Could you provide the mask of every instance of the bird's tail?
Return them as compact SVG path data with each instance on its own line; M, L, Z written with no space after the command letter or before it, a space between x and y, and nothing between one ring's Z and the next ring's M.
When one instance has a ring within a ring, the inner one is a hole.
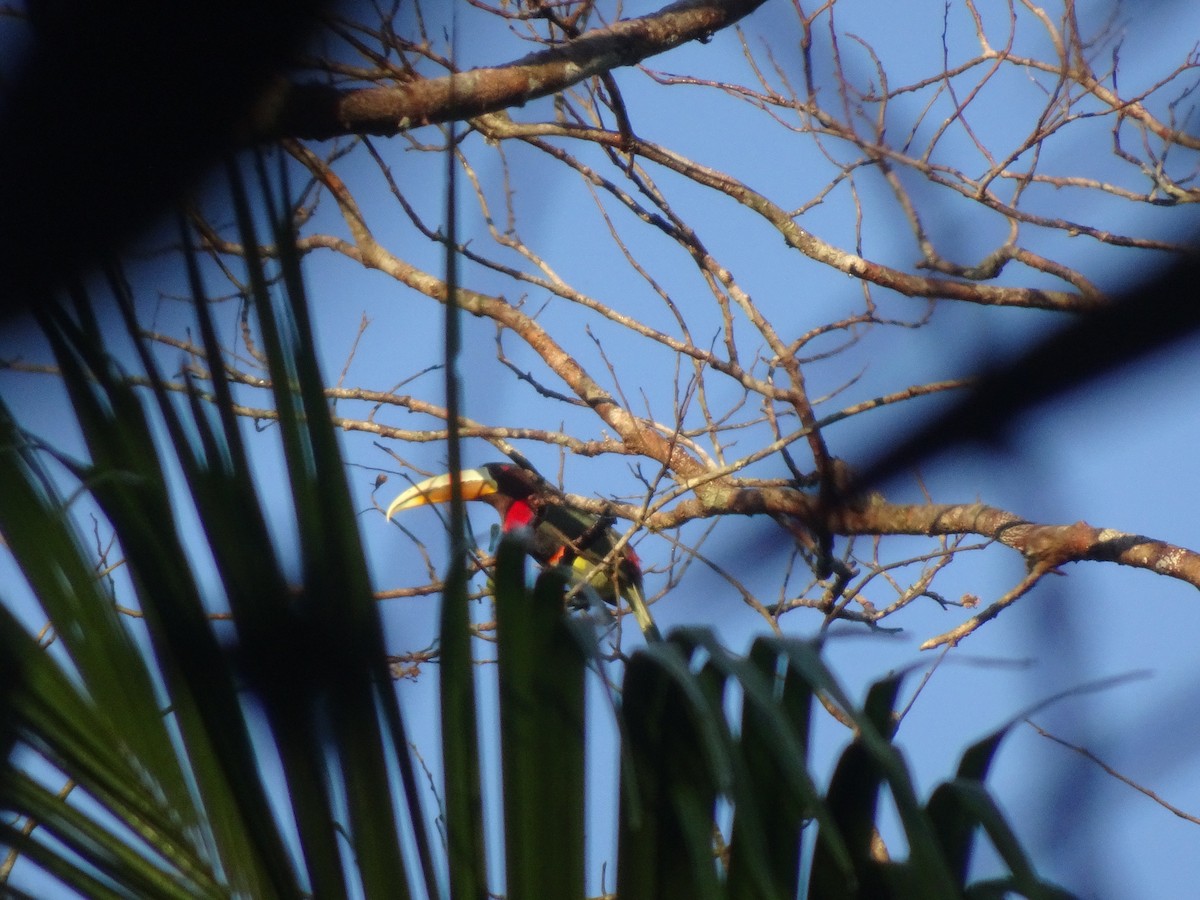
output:
M648 642L661 642L663 638L651 615L640 589L636 584L628 584L623 594L631 609L636 621L644 636Z

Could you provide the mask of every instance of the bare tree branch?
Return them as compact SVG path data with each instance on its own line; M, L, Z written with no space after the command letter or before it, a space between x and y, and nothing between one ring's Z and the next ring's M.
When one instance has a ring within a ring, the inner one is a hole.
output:
M261 108L255 130L263 138L293 137L319 139L351 134L391 135L423 125L466 119L515 106L562 91L582 81L643 60L693 40L707 42L713 34L732 25L761 6L764 0L679 0L650 15L621 21L584 33L562 45L539 51L504 65L386 87L341 89L321 84L280 84L279 93Z

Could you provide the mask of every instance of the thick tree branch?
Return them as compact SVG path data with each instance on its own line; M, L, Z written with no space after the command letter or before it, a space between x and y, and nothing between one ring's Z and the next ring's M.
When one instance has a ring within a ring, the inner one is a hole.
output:
M696 488L697 495L667 509L642 516L641 508L572 496L571 503L596 512L606 511L627 518L637 518L650 530L668 530L693 520L720 515L785 515L795 517L810 527L826 529L833 534L845 536L903 535L934 536L973 534L984 537L1020 552L1030 567L1048 571L1070 562L1094 561L1113 562L1170 577L1200 588L1200 553L1156 539L1079 522L1069 525L1034 524L1011 512L982 504L892 504L875 494L864 502L823 508L815 495L782 487L746 487L728 480Z
M527 103L531 100L560 92L583 80L634 64L693 40L706 41L715 33L739 21L760 6L765 0L680 0L648 16L624 20L585 33L563 45L539 51L504 65L476 69L436 79L419 80L393 86L346 90L316 83L284 85L261 109L254 128L257 136L264 139L287 137L323 139L344 135L393 135L413 127L468 118Z

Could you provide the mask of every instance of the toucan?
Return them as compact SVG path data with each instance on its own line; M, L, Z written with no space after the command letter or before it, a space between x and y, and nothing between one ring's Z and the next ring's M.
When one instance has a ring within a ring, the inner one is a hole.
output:
M531 556L543 566L562 566L575 584L585 581L606 602L617 606L618 597L626 601L647 640L662 640L645 602L639 557L628 544L610 558L619 539L617 533L600 517L567 506L534 472L511 463L490 463L461 473L460 478L464 500L479 500L492 506L499 513L504 534L527 530ZM451 474L447 473L415 484L396 497L385 511L388 519L398 512L419 506L449 501L451 494Z

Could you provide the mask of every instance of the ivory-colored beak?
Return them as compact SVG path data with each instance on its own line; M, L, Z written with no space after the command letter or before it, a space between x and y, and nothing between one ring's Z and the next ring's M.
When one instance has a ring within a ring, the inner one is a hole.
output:
M393 500L386 512L386 517L389 521L394 513L424 505L429 505L450 501L452 473L446 473L413 485ZM460 476L464 500L474 500L497 492L497 485L487 472L482 470L464 470Z

